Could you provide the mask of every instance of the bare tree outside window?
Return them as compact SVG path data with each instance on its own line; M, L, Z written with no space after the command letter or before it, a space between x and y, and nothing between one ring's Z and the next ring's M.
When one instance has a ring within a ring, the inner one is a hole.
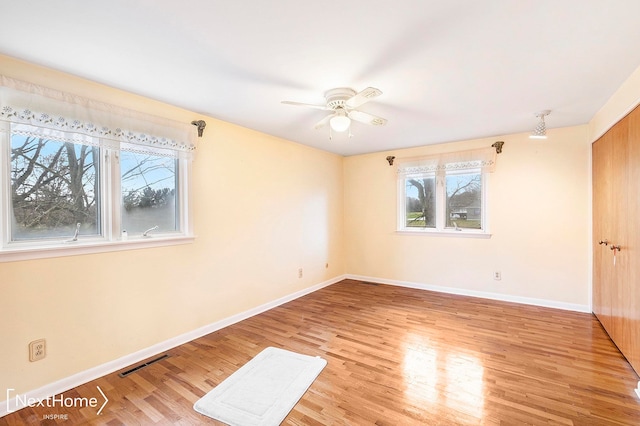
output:
M99 166L100 147L13 133L11 140L11 241L34 240L53 238L65 238L73 236L79 222L81 236L96 236L101 234ZM132 234L141 234L146 230L157 225L157 232L174 232L179 230L177 196L177 159L155 155L121 151L120 156L122 207L122 227Z
M481 188L482 182L480 170L466 173L447 174L446 179L446 227L476 229L481 229Z
M427 172L421 175L403 179L404 191L404 222L401 226L405 229L418 228L433 230L479 230L483 230L483 176L480 169L465 169L463 170L449 170L443 171L441 176L437 176L435 172Z
M406 205L406 227L427 227L432 228L436 226L435 204L435 174L430 176L413 179L408 179L405 181Z
M9 106L2 108L3 117L9 118L1 127L0 171L4 173L0 202L0 224L6 232L0 231L0 254L7 253L15 260L129 249L140 246L133 240L144 241L145 248L168 245L179 239L181 243L192 238L190 217L187 213L193 145L188 143L187 128L170 122L165 125L155 118L147 122L143 113L134 117L123 115L122 122L132 127L115 127L120 117L110 116L111 112L98 110L86 115L97 121L82 121L82 111L79 119L24 108L19 111ZM50 108L67 111L54 101Z
M73 236L78 222L82 234L96 235L100 233L99 200L99 148L91 146L16 134L11 134L11 208L12 220L11 241Z

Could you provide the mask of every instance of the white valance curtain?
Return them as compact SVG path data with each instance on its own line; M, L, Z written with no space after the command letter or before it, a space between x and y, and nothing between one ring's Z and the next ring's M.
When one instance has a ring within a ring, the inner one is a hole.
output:
M482 173L492 173L495 169L497 152L494 147L437 154L427 156L401 159L396 159L398 177L409 178L427 173L444 174L448 171L459 171L475 169L480 169Z
M100 102L0 75L0 120L12 123L12 132L33 136L69 142L102 146L144 152L152 152L158 155L178 157L190 157L196 147L195 128L188 123L183 123Z

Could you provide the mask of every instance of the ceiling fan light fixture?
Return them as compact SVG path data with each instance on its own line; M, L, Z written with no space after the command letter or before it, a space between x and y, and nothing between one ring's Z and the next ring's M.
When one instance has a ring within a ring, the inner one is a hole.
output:
M337 132L343 132L349 129L351 121L349 117L347 117L345 113L336 113L330 120L330 125L332 129Z
M551 110L545 110L535 114L539 119L538 123L528 138L535 139L547 139L546 130L546 125L544 117L550 114Z
M332 132L340 133L348 131L349 137L354 136L351 132L351 125L352 121L374 126L384 126L388 121L384 118L358 110L360 106L374 99L382 94L381 90L371 87L369 87L359 92L352 89L343 87L329 90L325 93L326 105L308 104L290 101L282 101L283 104L308 107L331 112L314 125L314 129L319 129L329 124L329 139L332 139Z

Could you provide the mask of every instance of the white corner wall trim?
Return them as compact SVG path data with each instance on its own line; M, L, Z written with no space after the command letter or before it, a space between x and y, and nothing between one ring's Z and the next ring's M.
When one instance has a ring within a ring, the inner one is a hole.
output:
M523 304L573 311L587 313L591 313L590 306L543 299L531 298L519 296L504 294L471 290L459 288L439 286L413 282L395 280L347 274L346 278L350 279L397 286L411 288L426 290L443 293L467 296Z
M16 394L7 390L6 394L0 396L8 399L0 402L0 417L25 407L24 401L41 401L59 394L96 379L119 370L170 349L226 327L316 291L345 279L346 275L342 275L285 296L232 316L175 337L147 348L73 375L31 391L11 397Z

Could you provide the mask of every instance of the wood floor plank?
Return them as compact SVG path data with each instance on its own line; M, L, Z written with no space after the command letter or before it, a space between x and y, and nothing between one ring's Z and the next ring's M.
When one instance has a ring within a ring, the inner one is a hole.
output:
M169 357L122 378L114 373L66 392L64 396L95 396L96 385L101 387L110 400L100 417L92 408L56 410L68 414L68 419L44 419L51 409L27 408L0 418L0 426L31 424L148 425L191 425L200 424L223 425L193 411L192 404L265 348L273 346L327 359L327 366L285 420L285 425L492 425L505 424L562 425L640 425L640 402L633 391L639 378L614 345L593 315L346 280L168 351Z

